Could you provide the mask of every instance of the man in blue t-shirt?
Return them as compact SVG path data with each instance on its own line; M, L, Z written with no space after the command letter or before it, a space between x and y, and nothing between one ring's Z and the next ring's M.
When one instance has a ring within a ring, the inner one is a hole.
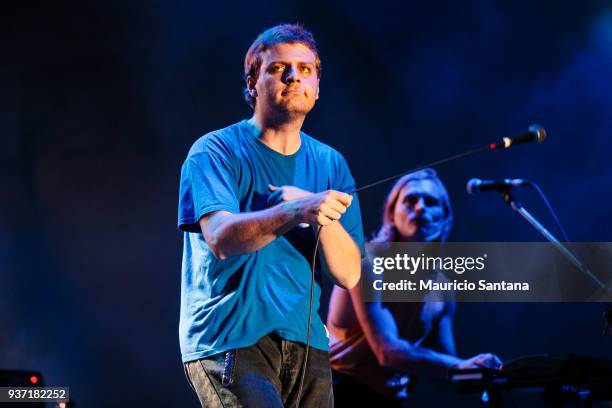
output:
M354 182L345 160L337 151L301 132L303 121L318 97L321 65L313 35L298 25L280 25L262 32L250 47L245 58L246 99L255 112L252 118L203 136L194 143L182 167L179 203L179 227L184 233L181 292L180 339L182 358L188 378L204 407L237 406L288 407L318 407L333 406L327 331L317 313L320 294L320 273L315 281L312 323L308 331L307 323L310 304L311 268L316 232L320 230L319 259L336 284L350 290L359 281L363 236L360 213ZM311 345L301 394L300 377L309 330Z

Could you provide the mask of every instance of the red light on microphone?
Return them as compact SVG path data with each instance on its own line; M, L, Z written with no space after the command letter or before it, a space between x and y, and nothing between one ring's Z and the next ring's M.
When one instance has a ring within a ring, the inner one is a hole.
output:
M34 375L31 375L29 379L31 383L32 384L34 385L38 383L38 377Z

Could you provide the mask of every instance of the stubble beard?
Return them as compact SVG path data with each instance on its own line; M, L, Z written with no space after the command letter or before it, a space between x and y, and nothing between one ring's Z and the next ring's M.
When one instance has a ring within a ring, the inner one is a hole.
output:
M271 95L267 95L262 98L263 95L258 98L257 104L262 104L261 108L272 121L281 123L299 120L304 120L305 116L314 108L315 103L304 96L300 96L298 95L290 97L280 95L276 96Z
M288 100L284 100L274 104L274 111L280 116L289 121L294 120L303 119L313 108L315 104L309 104L307 100L296 100L302 98L292 98Z
M279 110L290 116L301 115L305 115L309 113L314 107L314 103L309 103L305 96L297 96L297 95L285 99L281 101L278 105Z

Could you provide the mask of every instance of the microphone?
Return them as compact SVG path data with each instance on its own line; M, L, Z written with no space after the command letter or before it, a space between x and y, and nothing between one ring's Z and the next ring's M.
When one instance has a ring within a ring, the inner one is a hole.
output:
M529 180L521 179L506 179L497 181L491 180L484 180L476 178L473 178L467 182L466 189L469 194L476 194L482 192L494 191L503 192L511 190L515 186L519 186L531 184Z
M504 137L501 142L489 144L490 151L499 148L503 149L507 149L514 145L519 144L533 142L542 143L546 140L547 136L545 129L543 127L534 124L529 127L527 132L513 137Z

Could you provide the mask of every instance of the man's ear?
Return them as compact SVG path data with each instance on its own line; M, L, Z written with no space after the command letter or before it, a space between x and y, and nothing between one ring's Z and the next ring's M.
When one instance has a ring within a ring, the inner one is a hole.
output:
M319 98L319 88L320 90L319 86L317 86L315 98L315 100L318 100Z
M250 94L253 97L257 97L257 92L255 88L256 82L256 81L252 76L248 76L246 80L246 84Z

